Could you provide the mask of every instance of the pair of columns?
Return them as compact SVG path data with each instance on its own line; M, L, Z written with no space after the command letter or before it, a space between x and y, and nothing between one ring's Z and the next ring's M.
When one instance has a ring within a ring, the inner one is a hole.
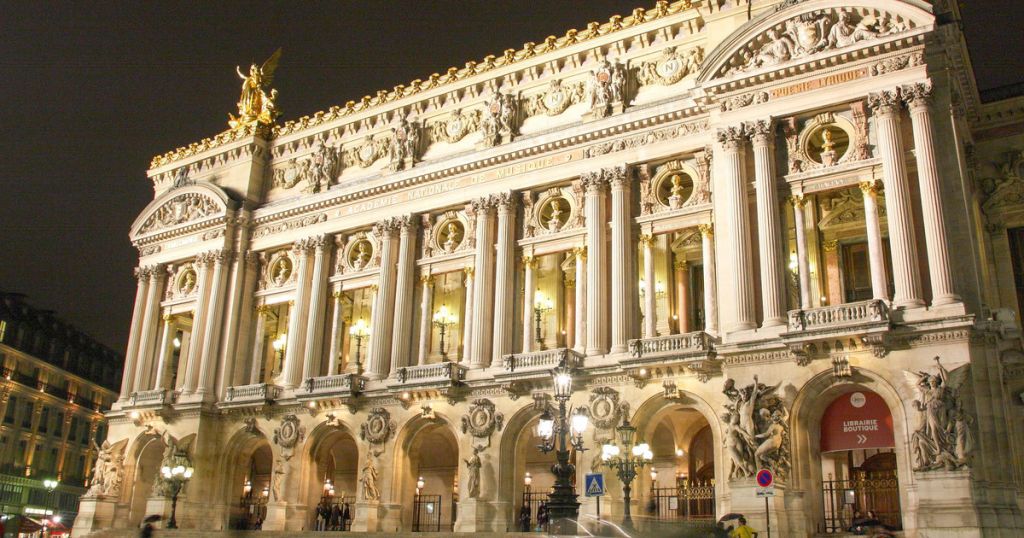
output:
M718 333L717 320L717 274L715 261L713 224L703 224L698 226L698 231L701 235L702 243L704 302L704 331L713 334ZM644 309L644 329L643 334L645 338L657 337L657 315L655 277L655 268L653 248L653 235L643 233L640 237L644 258L644 280L647 286ZM693 330L688 317L689 305L689 285L688 266L684 259L674 264L674 272L677 320L676 330L682 334Z
M915 145L933 305L949 304L960 300L953 290L940 197L940 185L935 158L929 109L931 84L923 83L868 95L868 104L873 112L886 194L888 224L895 286L892 304L897 308L924 307L908 177L900 128L901 104L909 107ZM734 288L733 310L727 332L756 328L756 314L754 306L752 261L746 187L743 162L744 138L750 138L754 156L760 272L761 314L763 328L785 324L784 264L777 185L775 176L773 129L770 121L761 120L722 130L718 132L725 216L731 234L729 258L736 268L730 283ZM864 198L873 294L878 299L888 298L881 232L878 223L877 199L878 187L870 182L861 185ZM795 220L801 308L812 308L809 262L803 195L791 197Z

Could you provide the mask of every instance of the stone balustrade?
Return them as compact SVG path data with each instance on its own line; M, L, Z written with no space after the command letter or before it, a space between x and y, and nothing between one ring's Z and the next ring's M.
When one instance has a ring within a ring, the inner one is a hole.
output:
M465 379L466 367L450 361L440 362L440 363L403 367L396 370L394 377L397 382L402 385L456 384Z
M305 396L327 397L332 396L349 396L356 395L364 390L366 380L361 376L354 374L349 373L308 378L304 383L301 390Z
M569 367L578 367L582 365L582 357L576 352L567 348L555 348L553 349L503 356L502 367L506 373L519 372L548 371L557 366L564 360Z
M836 328L869 323L885 323L889 321L888 310L885 301L875 299L871 300L799 310L789 311L789 331L801 331Z
M262 403L275 400L280 397L282 389L278 386L265 383L254 384L228 387L226 393L224 402L231 404Z
M139 391L131 393L130 402L130 407L136 407L161 406L165 404L170 403L169 392L163 389L156 389L154 390Z
M712 350L712 344L710 336L702 331L662 336L651 338L629 340L630 353L634 360L669 357L675 355L688 355L708 352Z

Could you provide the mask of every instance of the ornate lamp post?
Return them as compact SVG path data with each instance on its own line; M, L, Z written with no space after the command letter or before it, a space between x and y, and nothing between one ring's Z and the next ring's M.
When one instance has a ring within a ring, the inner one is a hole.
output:
M554 304L552 299L543 295L540 291L538 291L534 303L535 327L536 339L539 349L543 347L542 329L541 325L544 314L553 309Z
M287 336L285 333L281 333L270 343L275 351L275 356L277 364L276 372L280 373L283 369L284 351L287 344Z
M47 521L51 523L59 523L60 519L60 516L56 514L56 510L53 500L55 490L59 484L58 480L46 479L43 482L44 488L48 491L47 509L50 509L51 513Z
M442 305L434 314L432 320L433 325L439 328L440 338L440 350L443 360L447 361L447 352L445 342L445 336L450 327L457 323L457 319L449 310L446 305Z
M356 371L358 374L361 370L360 353L362 340L370 335L370 329L366 322L363 318L359 318L349 329L349 334L356 340L356 352L355 359Z
M630 504L631 484L637 475L637 471L650 462L653 456L648 444L644 442L635 445L633 444L636 428L629 423L628 418L623 417L623 423L616 429L623 448L609 442L602 447L602 460L611 468L617 471L616 475L623 484L624 498L624 525L632 525Z
M161 469L161 474L167 485L172 497L172 505L171 514L167 524L167 528L172 529L177 529L176 516L176 505L180 491L192 476L194 471L187 454L181 451L176 451L172 461L174 465L164 465Z
M588 428L589 419L585 408L580 406L570 418L567 404L572 392L572 371L563 356L561 365L552 370L555 399L558 403L557 416L553 417L548 409L541 415L537 430L544 442L537 447L545 454L555 449L557 462L552 466L552 471L555 476L555 483L549 496L548 513L558 526L565 525L566 520L572 520L573 529L566 529L570 534L574 533L579 506L575 489L571 482L576 467L569 461L571 448L580 451L586 450L583 444L583 433Z

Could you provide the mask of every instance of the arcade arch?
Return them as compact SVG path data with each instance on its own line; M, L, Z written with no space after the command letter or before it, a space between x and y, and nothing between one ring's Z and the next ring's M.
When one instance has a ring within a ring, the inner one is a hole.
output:
M136 441L131 461L132 468L129 474L131 479L124 482L132 485L128 494L129 512L128 523L131 528L137 527L145 516L153 510L149 505L150 500L163 501L158 492L153 488L157 480L164 450L166 446L161 437L147 433L140 436Z
M224 467L228 479L222 497L230 508L228 518L228 527L233 529L252 530L260 529L267 514L267 505L274 496L272 480L273 462L273 451L267 438L261 433L240 432L229 446Z
M314 441L310 447L305 479L305 506L309 507L308 528L319 530L349 530L355 513L355 502L358 488L359 452L355 437L348 429L328 426L321 431L315 431L311 437Z
M448 422L440 417L434 420L416 418L407 425L397 444L394 468L408 471L393 473L392 499L401 506L401 518L403 529L415 531L451 531L456 520L459 491L460 447L454 430Z

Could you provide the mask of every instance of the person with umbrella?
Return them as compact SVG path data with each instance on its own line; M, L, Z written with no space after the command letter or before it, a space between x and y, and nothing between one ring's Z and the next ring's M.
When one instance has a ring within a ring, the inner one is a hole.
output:
M143 522L139 535L140 538L152 538L154 531L154 523L162 519L162 516L154 514L146 517Z

